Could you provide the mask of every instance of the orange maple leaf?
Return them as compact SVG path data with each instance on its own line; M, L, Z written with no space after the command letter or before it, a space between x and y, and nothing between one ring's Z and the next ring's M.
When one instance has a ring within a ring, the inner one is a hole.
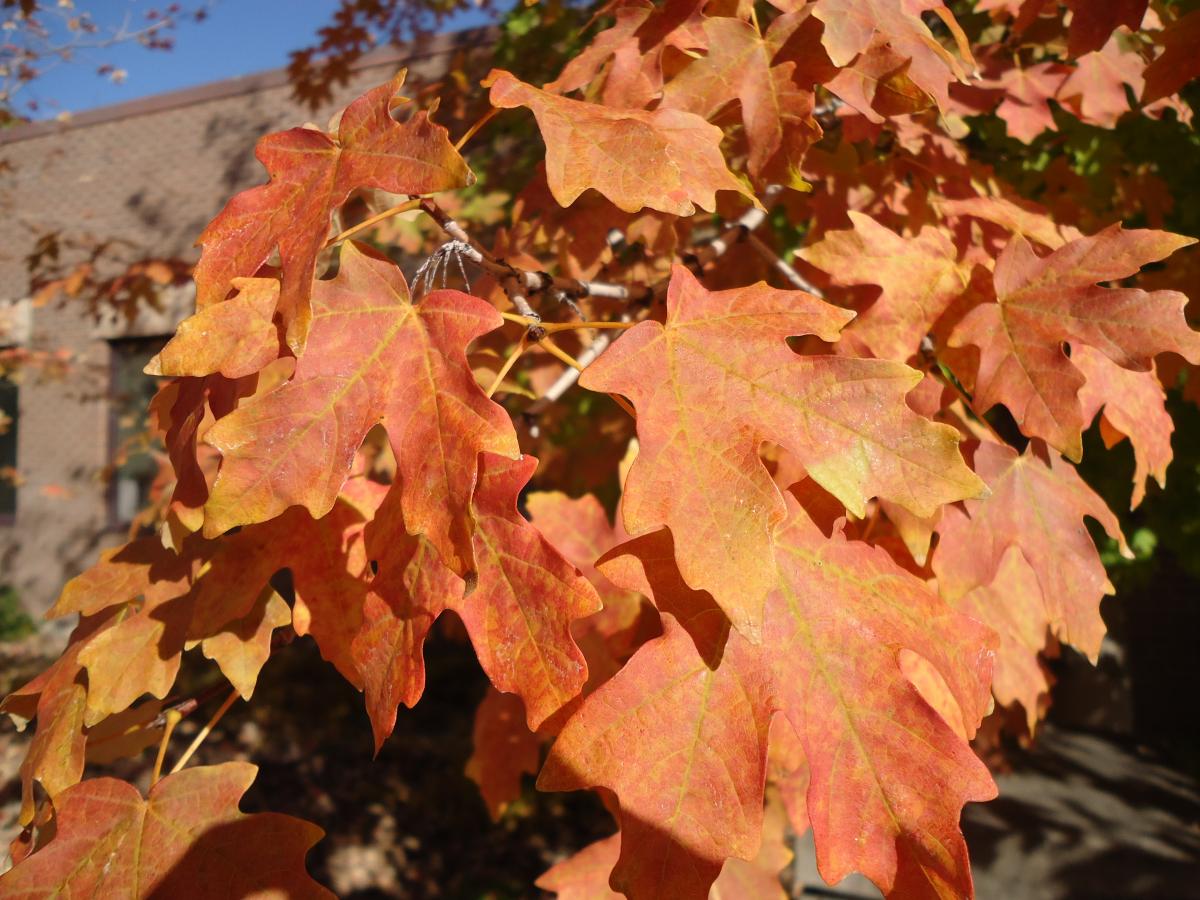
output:
M331 214L356 188L371 187L397 194L424 194L464 187L474 182L473 174L451 144L445 127L433 124L425 111L418 111L405 123L396 122L389 113L404 100L397 95L406 79L404 69L388 83L371 90L350 104L341 114L335 136L310 128L296 128L268 135L259 141L255 153L270 175L269 183L236 194L201 234L202 255L194 273L200 310L224 299L238 276L254 276L277 248L281 258L282 284L279 307L289 344L297 353L303 348L311 318L309 303L317 256L327 238Z
M188 769L161 779L144 799L134 786L111 777L88 780L67 789L56 800L56 834L47 846L28 857L0 878L0 892L6 896L167 896L217 899L279 892L291 898L333 898L332 894L310 878L304 867L304 856L324 833L317 826L290 816L274 813L242 814L237 803L258 772L250 763L232 762L221 765ZM271 863L265 866L262 853L270 847Z
M728 169L720 149L722 131L695 114L671 109L649 111L613 108L557 96L525 84L506 71L496 69L483 83L491 88L490 101L496 108L528 107L534 113L546 145L546 172L551 192L561 206L570 206L588 187L597 190L625 212L635 212L645 207L680 216L694 215L697 207L715 211L716 190L737 191L756 203L754 196Z
M579 693L588 677L585 661L571 634L572 623L599 610L602 604L593 587L517 510L517 497L536 469L537 460L527 455L516 461L485 453L480 457L480 477L471 508L478 573L472 589L466 593L464 582L448 571L422 539L412 536L393 498L396 488L388 495L367 532L367 551L379 570L371 584L363 628L353 643L365 685L377 750L394 726L398 703L414 704L423 690L424 672L421 648L430 626L445 607L455 610L463 620L482 667L497 690L518 694L524 702L529 728L533 731Z
M487 398L477 384L466 359L466 344L502 324L500 314L486 302L457 291L436 291L414 305L400 270L393 263L351 243L343 244L340 269L334 280L317 282L313 292L313 321L308 346L289 382L240 406L208 430L204 439L222 454L221 468L205 507L205 535L216 536L234 526L266 521L292 505L302 505L317 519L328 513L348 475L354 455L371 426L383 423L402 474L404 518L413 532L425 534L448 566L463 575L475 570L467 505L476 480L478 452L485 450L514 457L518 452L515 433L505 410Z
M539 779L539 787L561 790L600 785L615 791L620 802L622 831L630 838L613 873L613 884L633 897L654 896L668 883L673 896L703 898L727 857L752 858L758 846L771 711L780 710L794 727L810 771L806 806L814 828L821 875L831 884L858 869L886 890L910 888L922 880L959 895L970 895L971 880L958 820L963 803L996 795L991 779L960 733L971 734L986 710L991 669L990 630L948 606L880 549L822 533L791 499L776 539L776 585L767 604L762 645L753 646L728 626L708 595L689 589L672 569L669 535L664 530L635 540L610 554L600 567L613 581L649 590L664 614L664 636L643 646L619 674L589 697L563 730ZM918 694L900 666L901 649L921 656L945 685L954 720L949 724Z
M981 351L974 400L980 413L1001 402L1011 411L1024 434L1041 438L1076 462L1081 458L1083 415L1078 394L1086 378L1063 350L1063 343L1089 345L1126 370L1148 371L1154 355L1173 350L1193 362L1200 362L1200 334L1189 329L1183 313L1188 298L1177 291L1099 287L1098 283L1126 278L1137 273L1143 265L1165 258L1196 239L1159 231L1127 230L1115 224L1096 235L1072 241L1041 258L1024 238L1016 235L1000 255L994 273L995 302L984 302L970 310L949 334L950 347L975 346Z
M857 515L864 515L866 501L876 494L896 501L919 515L931 514L940 504L978 494L984 487L957 454L958 435L951 427L931 423L904 406L903 397L920 381L920 373L892 361L797 355L787 344L788 336L813 334L832 342L852 314L802 292L780 290L764 285L710 293L684 267L675 266L668 294L666 323L643 322L627 332L583 374L580 383L589 389L625 394L636 406L640 453L631 470L623 499L624 525L633 536L667 525L674 535L680 568L688 584L710 591L738 629L757 641L765 598L774 583L772 533L785 514L783 499L757 454L763 441L775 442L796 455L813 479Z

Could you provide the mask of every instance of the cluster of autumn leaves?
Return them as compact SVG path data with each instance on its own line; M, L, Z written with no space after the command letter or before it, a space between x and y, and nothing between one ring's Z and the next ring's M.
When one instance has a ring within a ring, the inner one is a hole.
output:
M1104 633L1098 601L1111 588L1083 520L1093 518L1124 547L1115 517L1075 472L1083 430L1100 415L1106 438L1132 440L1137 458L1134 504L1169 463L1171 426L1153 361L1166 352L1200 364L1200 337L1185 324L1183 293L1116 286L1192 240L1113 224L1088 237L1014 194L961 148L967 116L999 104L1018 139L1052 127L1046 97L1095 123L1116 116L1115 85L1145 88L1144 114L1187 114L1172 92L1195 63L1178 49L1195 15L1165 25L1144 3L985 2L970 35L941 3L898 0L780 2L770 23L739 5L675 0L611 4L614 21L543 90L497 70L485 81L493 107L532 110L547 153L502 244L515 274L547 254L570 278L622 277L622 262L604 235L615 226L655 254L623 270L666 303L625 304L632 326L583 370L581 388L627 398L637 415L614 520L594 497L525 489L536 474L535 441L483 387L467 350L499 335L513 291L498 280L414 297L396 264L350 240L329 251L331 218L356 190L418 196L466 188L475 178L446 133L422 112L395 119L403 75L354 101L327 132L305 127L266 136L257 147L270 182L237 195L202 233L196 310L147 370L170 379L151 407L173 467L156 534L115 549L67 585L50 615L82 617L62 659L4 701L5 713L38 724L22 772L24 836L2 885L17 894L103 885L161 890L217 865L231 892L271 887L320 896L300 863L319 831L292 818L236 812L254 767L239 763L181 770L158 781L146 797L114 778L83 779L85 764L153 745L184 653L197 647L247 700L281 630L313 637L327 661L363 692L378 748L424 689L423 641L444 609L458 614L494 688L479 709L471 772L497 815L551 742L537 781L543 790L605 789L621 831L548 872L541 884L567 897L602 896L611 888L634 897L778 896L785 826L813 830L823 878L861 871L893 897L971 896L971 874L958 822L963 803L994 797L995 784L969 744L993 703L1020 710L1032 731L1049 688L1039 655L1065 641L1095 659ZM670 262L702 235L703 211L744 209L771 184L788 186L783 209L813 226L796 264L825 291L772 288L757 276L809 283L761 242L721 248L708 272ZM1007 408L1029 444L1018 453L982 417L997 404ZM386 431L387 479L362 448L378 425ZM270 877L240 855L251 842L277 854ZM856 156L886 132L895 137L891 156ZM269 584L282 568L294 576L290 605Z

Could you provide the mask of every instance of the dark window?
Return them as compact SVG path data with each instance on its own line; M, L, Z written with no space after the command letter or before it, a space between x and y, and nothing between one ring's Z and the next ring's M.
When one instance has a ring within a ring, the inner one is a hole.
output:
M16 383L0 372L0 522L11 522L15 518L17 501L16 478L18 414L18 388Z
M117 339L111 342L110 449L111 476L110 485L110 518L112 526L126 526L149 502L151 489L158 472L158 455L162 450L161 442L149 431L148 406L158 387L158 380L143 373L144 367L166 342L164 338Z

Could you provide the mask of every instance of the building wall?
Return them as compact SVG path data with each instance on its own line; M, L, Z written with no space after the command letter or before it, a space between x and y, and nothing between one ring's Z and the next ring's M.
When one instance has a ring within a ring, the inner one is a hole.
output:
M493 39L488 31L439 36L415 46L382 51L367 58L346 87L338 89L328 109L314 114L294 102L282 69L86 113L65 124L36 124L0 134L0 303L13 303L29 296L29 276L24 262L40 233L123 239L150 257L198 258L192 243L205 225L235 192L266 179L253 154L254 143L262 134L310 121L326 124L330 114L408 64L410 85L439 78L455 54ZM14 585L26 606L39 614L53 602L63 582L94 561L98 551L123 537L111 525L104 473L111 456L109 378L113 339L128 335L166 334L189 309L189 294L174 294L164 315L141 315L136 322L96 321L80 301L52 302L34 309L28 345L35 349L71 351L74 363L64 379L42 378L27 369L21 382L18 428L18 469L22 478L14 521L0 523L0 585Z

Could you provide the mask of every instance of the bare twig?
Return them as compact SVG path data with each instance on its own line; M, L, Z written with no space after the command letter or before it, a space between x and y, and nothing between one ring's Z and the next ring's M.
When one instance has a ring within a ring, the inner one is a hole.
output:
M818 297L823 297L822 292L817 288L755 235L751 234L747 239L750 246L772 265L779 273L795 287Z

